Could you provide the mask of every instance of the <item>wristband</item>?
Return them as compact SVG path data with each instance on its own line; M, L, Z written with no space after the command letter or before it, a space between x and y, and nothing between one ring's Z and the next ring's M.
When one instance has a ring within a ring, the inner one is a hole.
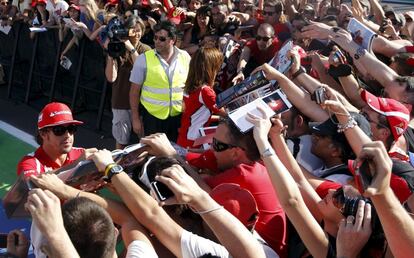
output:
M104 176L107 177L108 175L109 170L116 165L118 164L114 163L110 163L112 164L108 164L105 169L104 172Z
M341 77L345 77L348 76L352 74L352 68L350 65L346 64L341 64L336 67L332 65L330 66L328 70L328 74L335 78Z
M292 80L296 79L299 75L306 72L304 68L301 66L300 67L298 71L297 71L291 76L291 80Z

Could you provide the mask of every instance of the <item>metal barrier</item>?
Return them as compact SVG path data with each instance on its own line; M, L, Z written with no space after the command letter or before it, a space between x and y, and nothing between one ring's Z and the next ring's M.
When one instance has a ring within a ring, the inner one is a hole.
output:
M48 102L55 101L61 101L69 104L74 113L78 113L87 110L97 110L96 129L100 130L105 107L110 98L107 98L108 85L104 75L105 61L102 49L96 41L90 41L87 37L83 37L79 42L79 46L75 46L69 52L72 65L69 71L64 69L60 65L60 56L62 48L72 35L70 30L63 43L59 41L58 33L58 29L51 29L46 32L35 33L33 39L29 38L30 33L28 25L21 22L16 22L8 35L4 34L0 36L0 63L7 68L7 98L14 98L19 96L13 96L12 92L17 89L18 83L15 82L16 72L21 72L22 76L18 78L22 81L22 86L24 93L23 101L29 105L32 100L43 97L47 97ZM20 66L18 62L24 62L26 66ZM30 65L27 71L26 65Z

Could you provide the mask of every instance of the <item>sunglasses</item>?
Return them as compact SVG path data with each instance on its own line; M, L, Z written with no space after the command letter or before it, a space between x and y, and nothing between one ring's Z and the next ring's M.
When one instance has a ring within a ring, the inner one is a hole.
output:
M215 138L213 138L212 145L213 150L216 152L222 152L228 149L237 147L237 146L229 144L224 143L220 141Z
M258 41L262 41L261 40L266 42L270 40L271 38L272 40L272 37L262 36L258 36L260 35L256 36L256 40Z
M154 40L158 40L162 42L164 42L168 39L166 37L162 36L160 36L154 35Z
M370 118L368 114L364 112L360 112L361 115L370 123L376 124L376 125L381 127L384 128L388 128L389 126L375 121Z
M263 16L271 16L276 12L272 11L274 12L270 11L262 11Z
M71 134L73 135L77 130L77 126L75 125L71 125L67 126L55 126L51 128L51 130L54 134L56 136L61 136L65 134L67 130L68 131L70 135Z

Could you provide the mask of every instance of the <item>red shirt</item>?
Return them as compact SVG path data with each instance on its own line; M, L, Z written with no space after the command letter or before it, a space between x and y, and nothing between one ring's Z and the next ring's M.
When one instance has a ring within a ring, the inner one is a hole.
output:
M208 125L209 120L212 113L218 113L219 111L216 104L216 95L213 89L209 85L204 85L194 91L188 95L184 95L183 100L184 105L183 108L183 112L181 120L181 126L179 130L179 136L178 134L177 144L183 147L193 147L194 141L201 136L199 130L199 129Z
M17 175L23 174L25 177L29 177L32 175L36 175L57 169L63 167L50 159L41 146L36 150L36 151L26 155L20 160L17 166ZM72 147L72 150L68 154L63 166L71 163L78 159L84 152L83 148Z
M250 57L250 59L254 60L256 62L257 66L259 66L270 61L276 54L280 49L282 45L276 36L273 40L273 41L271 46L265 50L259 50L256 39L251 40L247 42L245 46L249 48L251 52Z
M233 183L237 184L251 192L255 199L259 210L259 218L257 223L255 229L266 242L277 252L280 257L286 257L287 253L286 243L287 239L286 230L286 216L280 204L266 169L261 163L256 162L252 164L242 164L219 173L217 175L206 178L206 183L212 188L224 183ZM190 164L199 168L212 168L212 164L218 164L212 161L214 154L212 151L207 151L206 153L198 155L198 160L195 154L191 154L187 157Z

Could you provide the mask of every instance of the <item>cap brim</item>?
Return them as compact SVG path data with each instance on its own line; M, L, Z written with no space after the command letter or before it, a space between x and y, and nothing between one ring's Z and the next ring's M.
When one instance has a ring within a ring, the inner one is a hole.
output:
M52 124L49 124L44 126L40 128L38 128L39 130L47 127L51 127L61 125L73 124L76 125L82 125L83 123L82 121L74 120L70 120L68 121L64 121Z
M366 90L365 90L361 92L361 97L365 103L375 111L378 113L383 114L385 113L381 110L381 105L378 97L374 95Z

